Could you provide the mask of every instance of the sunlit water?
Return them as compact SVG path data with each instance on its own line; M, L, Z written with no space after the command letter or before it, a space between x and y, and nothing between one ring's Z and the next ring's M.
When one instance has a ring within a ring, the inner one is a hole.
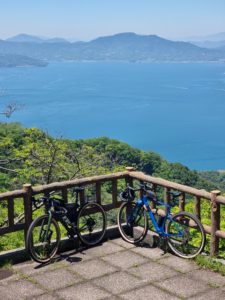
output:
M42 68L33 67L0 69L0 110L8 103L13 102L24 104L24 108L14 113L9 121L17 121L28 127L35 126L43 129L56 136L61 136L71 138L84 138L106 136L127 142L131 145L144 150L156 151L169 161L178 161L194 169L225 169L225 65L221 64L150 64L82 62L77 63L71 62L69 63L50 63L48 67ZM0 115L1 120L5 121L4 117Z

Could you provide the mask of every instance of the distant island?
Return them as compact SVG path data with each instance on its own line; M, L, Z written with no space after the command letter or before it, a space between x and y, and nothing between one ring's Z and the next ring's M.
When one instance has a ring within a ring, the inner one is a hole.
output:
M19 67L30 66L43 67L47 65L48 63L42 60L35 58L33 58L26 56L14 54L1 54L0 52L0 68L5 67Z
M181 62L185 63L194 62L225 62L225 50L223 47L211 49L200 47L189 42L175 41L168 40L155 35L140 35L130 32L126 33L121 33L110 36L100 37L88 42L76 42L72 43L66 40L61 38L43 39L36 37L23 34L4 40L0 40L0 55L10 55L15 56L15 60L20 59L14 55L20 55L30 57L41 60L40 65L47 61L115 61L138 62Z

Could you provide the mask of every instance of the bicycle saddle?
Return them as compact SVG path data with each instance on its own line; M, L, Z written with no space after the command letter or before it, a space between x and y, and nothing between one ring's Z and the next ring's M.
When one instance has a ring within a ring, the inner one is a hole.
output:
M84 187L75 187L73 190L73 191L79 193L77 192L82 192L84 189Z

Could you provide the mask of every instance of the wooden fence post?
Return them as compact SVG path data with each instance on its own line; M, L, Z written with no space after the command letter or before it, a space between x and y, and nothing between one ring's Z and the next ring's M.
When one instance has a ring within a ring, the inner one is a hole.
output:
M14 198L12 197L11 196L8 200L8 217L9 227L13 227L14 225Z
M129 186L133 187L133 179L130 177L128 176L125 178L126 184L129 184ZM131 172L136 170L132 167L126 167L126 171Z
M194 197L195 201L195 213L199 220L201 220L201 198L197 196Z
M185 192L184 194L183 192L179 198L179 211L185 211Z
M63 188L62 191L62 198L66 204L67 202L68 204L68 192L67 188Z
M85 203L85 192L83 189L80 193L80 204L82 207Z
M166 187L164 189L164 202L165 204L169 204L170 202L170 188ZM169 208L165 207L165 213L167 213L168 209Z
M25 222L25 231L24 229L25 239L29 227L32 221L32 185L30 184L24 184L23 187L24 190L26 194L25 193L24 200L24 204Z
M99 204L101 204L101 183L100 182L96 182L96 202Z
M156 203L153 201L151 201L150 204L151 208L154 209L156 208ZM152 184L153 188L154 189L152 189L155 194L157 193L157 185L156 184Z
M218 190L213 190L215 191L211 191L211 232L210 251L210 256L217 256L219 249L219 237L216 236L216 231L220 229L220 204L216 202L216 199L218 195L220 195L221 192Z
M117 192L118 194L117 187L117 179L113 179L112 182L112 201L114 206L116 206L117 202Z

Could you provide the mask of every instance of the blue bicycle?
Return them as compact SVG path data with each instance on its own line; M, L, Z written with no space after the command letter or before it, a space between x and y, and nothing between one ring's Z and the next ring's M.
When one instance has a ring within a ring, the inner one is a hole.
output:
M173 214L171 212L172 207L175 206L176 200L180 195L182 193L176 192L170 192L171 198L170 204L166 204L158 200L155 193L152 191L152 187L145 184L141 184L139 189L134 189L128 185L127 187L120 195L123 202L119 210L118 217L118 224L119 230L124 240L132 244L136 244L142 241L146 236L148 229L148 219L147 215L149 215L150 219L155 230L159 236L177 256L184 258L193 258L203 251L206 239L204 229L198 218L194 215L184 211ZM164 216L160 216L157 214L158 208L152 209L149 204L151 201L155 203L156 207L161 206L167 207ZM139 200L135 201L135 191L140 191L141 197Z

